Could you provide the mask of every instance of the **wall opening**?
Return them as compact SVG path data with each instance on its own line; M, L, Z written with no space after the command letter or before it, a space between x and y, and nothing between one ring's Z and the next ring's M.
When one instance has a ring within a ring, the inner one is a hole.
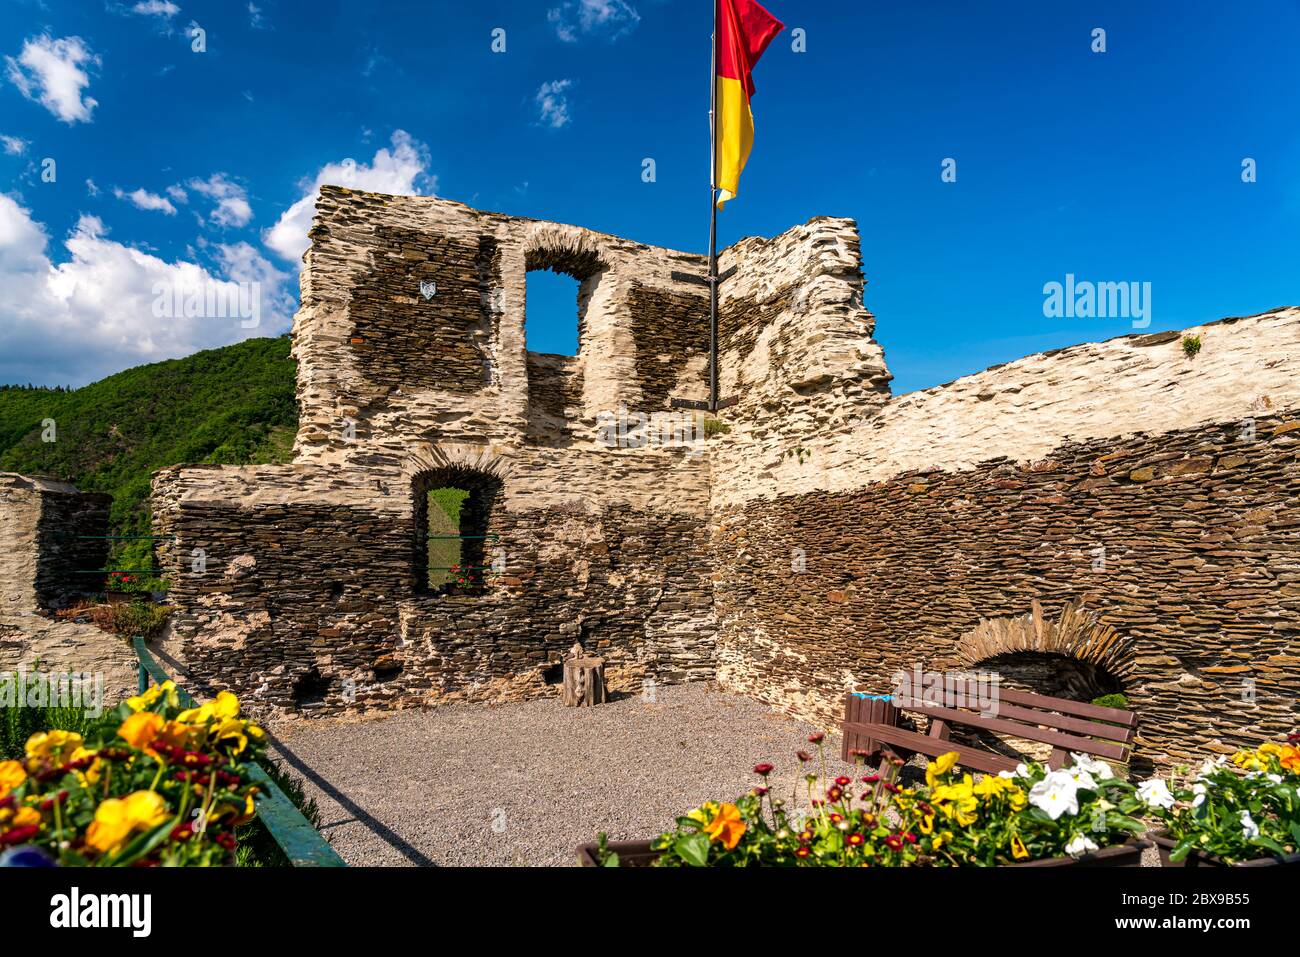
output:
M470 469L446 468L428 471L415 476L412 485L414 534L413 583L415 592L426 594L482 594L490 584L497 538L489 526L493 508L501 489L500 479Z
M539 268L526 272L525 335L527 350L535 353L572 357L578 355L580 343L580 308L581 282L571 274Z

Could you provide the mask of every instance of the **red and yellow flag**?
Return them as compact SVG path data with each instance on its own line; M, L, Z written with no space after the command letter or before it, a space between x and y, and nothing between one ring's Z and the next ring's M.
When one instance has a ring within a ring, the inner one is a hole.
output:
M737 195L740 174L746 163L753 145L754 128L750 102L755 90L751 72L767 46L785 26L754 0L717 0L716 117L716 168L715 185L719 190L718 207Z

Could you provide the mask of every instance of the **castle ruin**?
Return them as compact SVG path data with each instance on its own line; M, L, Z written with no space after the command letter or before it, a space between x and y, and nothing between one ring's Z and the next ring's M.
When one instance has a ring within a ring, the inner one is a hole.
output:
M1178 333L1135 335L1034 355L931 389L896 397L864 298L858 232L850 219L816 218L773 239L745 239L720 254L720 393L739 402L715 415L672 414L670 399L707 396L708 306L705 259L578 228L475 210L451 201L321 188L293 334L300 422L292 465L173 467L154 477L153 514L174 613L163 649L196 688L232 687L255 708L287 714L345 712L554 694L561 657L575 642L606 659L613 690L706 679L806 718L834 721L846 689L887 692L897 669L988 667L1045 694L1124 692L1141 719L1137 750L1159 760L1186 758L1292 730L1300 678L1300 310L1292 308L1200 326L1201 354L1185 356ZM1036 599L1050 612L1079 600L1127 638L1123 661L1107 670L1065 655L970 645L979 620L1022 615ZM578 279L579 353L569 358L526 349L525 276L532 269L553 269ZM491 568L480 590L429 588L428 491L463 489L464 562ZM652 435L664 421L682 429L666 442Z

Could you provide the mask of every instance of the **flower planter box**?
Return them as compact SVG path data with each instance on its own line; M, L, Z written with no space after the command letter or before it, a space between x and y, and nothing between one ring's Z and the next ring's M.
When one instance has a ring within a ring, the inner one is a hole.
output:
M1270 856L1234 864L1230 864L1215 855L1208 854L1192 849L1182 861L1170 861L1170 855L1179 843L1163 831L1150 832L1148 836L1155 844L1160 855L1161 867L1207 867L1220 868L1233 867L1300 866L1300 853L1289 855L1281 858Z
M637 867L649 866L659 856L659 852L652 850L650 841L626 841L624 842L609 842L605 847L619 855L620 866ZM597 843L589 843L578 846L577 855L580 866L587 867L600 867Z
M1095 867L1137 867L1141 865L1141 852L1152 844L1142 839L1132 839L1124 844L1111 846L1075 858L1068 856L1021 863L1007 866L1014 867L1049 867L1072 866ZM652 850L650 841L609 842L606 848L619 854L620 866L640 867L650 866L659 854ZM591 843L582 845L576 850L580 865L586 867L599 867L598 844Z
M1044 867L1067 866L1102 867L1140 867L1142 851L1152 846L1150 841L1134 838L1122 844L1105 847L1094 852L1086 853L1076 858L1068 856L1026 862L1008 866L1021 867Z

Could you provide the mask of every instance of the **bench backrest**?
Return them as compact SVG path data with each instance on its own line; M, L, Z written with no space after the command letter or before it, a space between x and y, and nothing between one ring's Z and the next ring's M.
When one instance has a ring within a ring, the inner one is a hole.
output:
M926 690L919 698L907 699L895 695L894 702L899 708L927 716L933 722L970 727L1051 745L1060 756L1075 751L1127 764L1135 734L1136 714L1130 711L999 687L988 714L980 712L981 693L986 696L989 689L967 681L946 682L942 689Z

